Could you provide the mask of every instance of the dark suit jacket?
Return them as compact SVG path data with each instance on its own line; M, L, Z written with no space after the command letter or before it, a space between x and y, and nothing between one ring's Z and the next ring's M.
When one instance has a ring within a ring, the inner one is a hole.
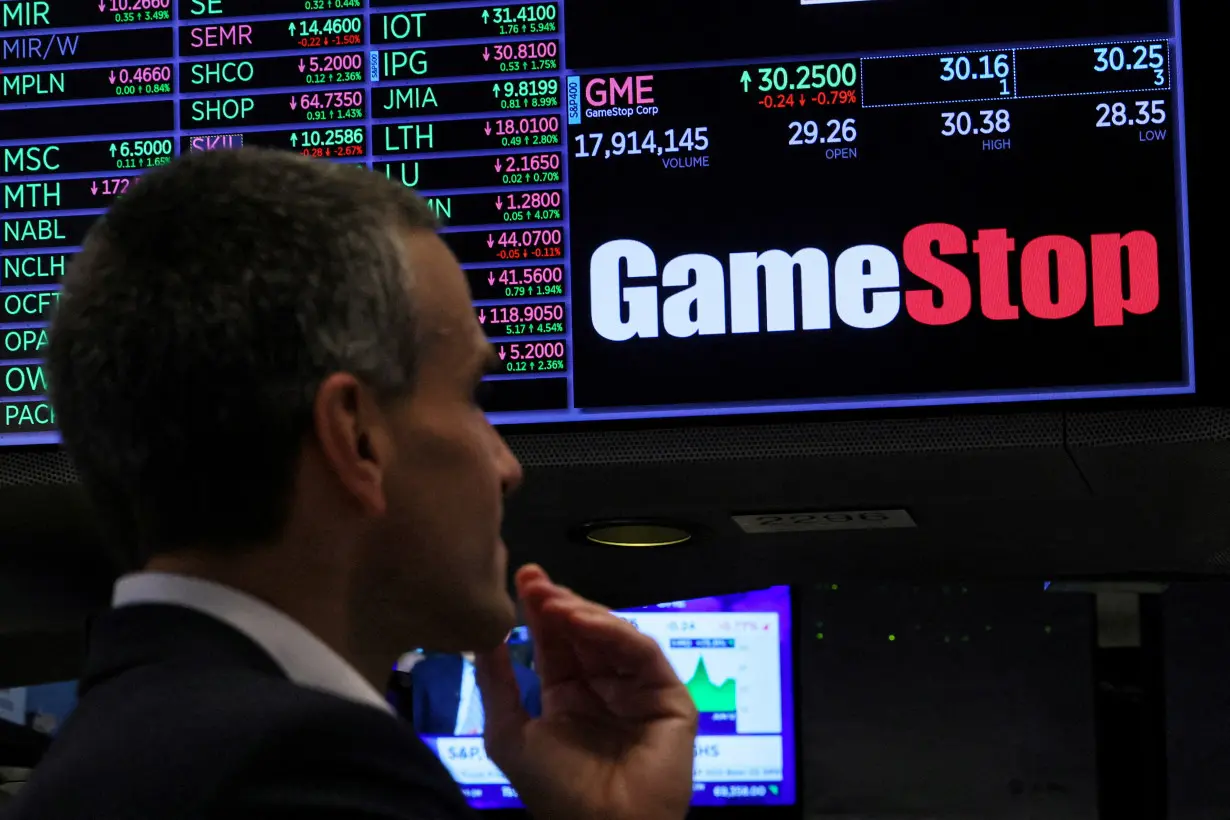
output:
M426 658L415 665L411 673L413 724L420 734L448 736L454 734L459 711L464 658L458 655L434 655ZM524 666L513 664L519 686L523 707L532 718L541 715L541 685L536 674Z
M474 817L447 771L406 722L377 709L292 684L267 654L245 636L214 619L181 607L142 605L112 610L94 624L86 670L80 685L80 703L15 803L5 808L4 820L199 820L255 818L266 820L449 820Z

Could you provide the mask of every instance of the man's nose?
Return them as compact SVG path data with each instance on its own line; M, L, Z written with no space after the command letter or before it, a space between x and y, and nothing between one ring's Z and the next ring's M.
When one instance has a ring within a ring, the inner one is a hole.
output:
M498 440L501 482L505 495L509 495L515 492L521 485L524 479L524 472L522 466L501 435Z

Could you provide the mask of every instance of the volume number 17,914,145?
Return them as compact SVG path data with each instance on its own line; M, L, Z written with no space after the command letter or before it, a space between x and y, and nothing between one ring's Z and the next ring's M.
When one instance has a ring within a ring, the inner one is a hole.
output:
M607 159L627 155L640 155L663 156L669 154L707 151L710 144L707 127L702 126L682 129L667 129L659 135L654 129L646 132L617 132L607 135L602 133L582 134L575 137L576 149L573 156L578 159L593 158Z

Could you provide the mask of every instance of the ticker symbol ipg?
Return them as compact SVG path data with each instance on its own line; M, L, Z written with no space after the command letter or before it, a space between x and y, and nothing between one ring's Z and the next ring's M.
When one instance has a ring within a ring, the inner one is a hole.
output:
M655 100L653 84L654 74L615 75L584 78L575 75L567 77L567 92L569 123L573 125L580 124L583 118L600 118L646 116L655 116L660 112Z

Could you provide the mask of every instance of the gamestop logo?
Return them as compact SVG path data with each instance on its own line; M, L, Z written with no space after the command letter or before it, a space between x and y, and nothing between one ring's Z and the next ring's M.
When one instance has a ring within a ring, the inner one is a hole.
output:
M884 246L859 244L842 252L832 261L824 251L808 247L791 254L783 250L730 254L728 264L707 254L685 254L660 266L652 248L635 240L613 240L596 249L590 261L591 320L597 334L614 342L665 335L680 337L832 329L834 319L849 327L868 330L887 326L903 314L923 325L952 325L976 312L993 321L1016 321L1026 315L1045 320L1069 320L1090 304L1094 327L1123 326L1126 316L1152 313L1159 303L1158 243L1151 233L1094 234L1086 245L1070 237L1051 234L1021 245L1004 229L980 230L972 242L959 226L934 222L913 229L905 236L901 258ZM977 305L969 276L948 260L972 254L977 257ZM902 288L901 264L928 287ZM1019 289L1010 287L1014 276L1019 277Z

